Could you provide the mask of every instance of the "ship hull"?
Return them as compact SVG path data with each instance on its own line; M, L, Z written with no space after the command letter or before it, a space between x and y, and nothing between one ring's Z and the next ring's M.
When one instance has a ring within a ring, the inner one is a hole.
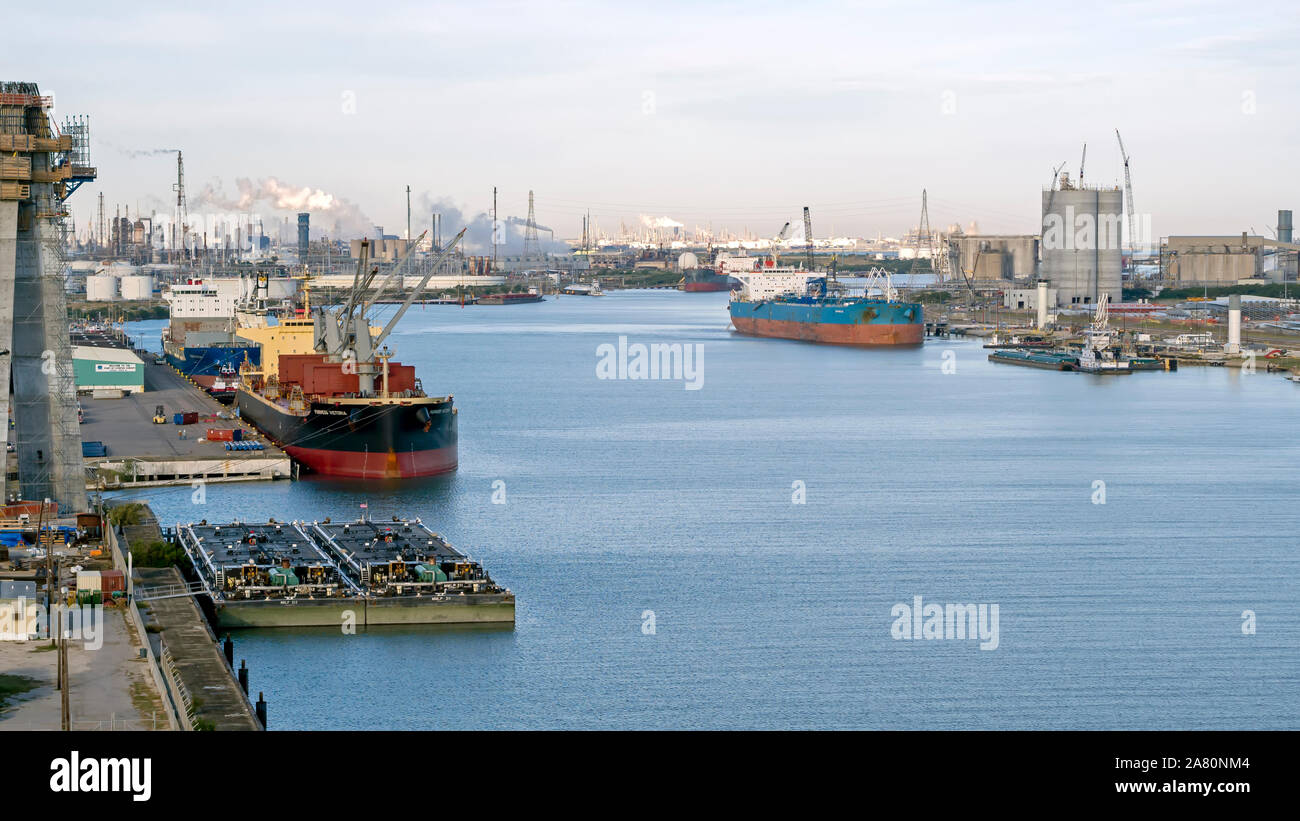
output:
M456 470L458 462L456 415L450 399L433 402L381 402L355 404L327 401L311 402L308 414L298 415L243 388L235 399L241 418L253 424L303 466L319 475L363 479L402 479L432 476Z
M686 282L682 284L681 290L685 292L719 292L731 290L733 286L726 280L719 282Z
M693 269L687 272L679 289L685 292L724 292L740 287L740 283L729 276L724 274L719 274L709 269Z
M872 300L845 304L829 304L777 301L762 302L733 301L730 305L731 322L738 332L748 335L798 340L828 344L863 346L893 346L922 344L924 337L923 311L920 305L912 303L890 303Z
M257 346L240 346L165 347L164 354L167 362L184 376L205 389L211 388L224 366L229 366L237 370L246 360L254 365L259 365L261 360L261 349Z

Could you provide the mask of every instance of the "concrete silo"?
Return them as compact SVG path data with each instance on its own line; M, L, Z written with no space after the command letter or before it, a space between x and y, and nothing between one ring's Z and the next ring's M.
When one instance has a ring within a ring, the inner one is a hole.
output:
M1064 173L1056 186L1042 193L1042 275L1057 292L1057 305L1064 307L1096 304L1103 292L1109 293L1110 303L1122 302L1123 194L1120 187L1106 188L1074 185Z

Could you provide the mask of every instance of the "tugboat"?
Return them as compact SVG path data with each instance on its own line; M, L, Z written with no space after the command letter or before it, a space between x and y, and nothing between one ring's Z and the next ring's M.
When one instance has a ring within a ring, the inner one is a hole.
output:
M1104 375L1132 373L1130 362L1116 355L1111 345L1115 340L1116 332L1108 326L1108 310L1109 292L1103 292L1098 299L1093 320L1089 328L1085 330L1083 347L1078 359L1077 370L1087 373Z
M210 386L206 389L208 393L220 402L227 404L232 404L238 390L240 378L237 370L231 363L221 363L217 374Z

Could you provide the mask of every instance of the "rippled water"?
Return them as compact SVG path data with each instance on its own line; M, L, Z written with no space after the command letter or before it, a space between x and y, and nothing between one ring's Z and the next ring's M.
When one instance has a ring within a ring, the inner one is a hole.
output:
M333 629L240 631L235 646L270 703L271 728L1169 728L1300 727L1300 597L1294 512L1299 484L1294 423L1300 388L1276 376L1210 368L1103 378L990 364L978 342L933 341L918 349L860 350L739 337L729 331L724 295L657 291L561 298L534 305L414 308L391 339L400 361L415 364L427 390L453 392L460 411L460 470L452 477L389 486L317 480L209 487L205 507L191 505L188 487L144 492L164 520L350 517L365 500L374 516L417 515L475 557L519 596L515 629L383 628L348 637ZM704 387L690 392L679 382L597 380L597 347L622 335L635 342L701 343L704 351ZM894 640L891 608L916 596L928 602L998 604L999 646L986 652L970 640ZM506 505L491 503L495 480L506 482ZM1242 634L1244 610L1257 614L1256 634ZM940 369L945 350L955 352L956 373ZM646 610L654 612L654 635L642 632ZM796 482L805 487L805 504L792 503ZM1096 481L1104 482L1105 504L1094 504Z

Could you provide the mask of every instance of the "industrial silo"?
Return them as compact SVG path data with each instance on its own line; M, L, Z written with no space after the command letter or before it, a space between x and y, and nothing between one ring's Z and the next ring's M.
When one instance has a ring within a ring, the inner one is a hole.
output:
M117 298L118 284L118 278L111 273L101 273L94 276L88 277L86 281L86 297L88 301L113 301Z
M120 280L120 293L123 300L152 300L154 284L152 276L144 275L123 276Z
M1122 301L1123 196L1121 188L1082 187L1073 185L1065 174L1057 185L1042 194L1043 229L1041 242L1042 264L1041 274L1057 292L1057 304L1066 307L1095 304L1103 293L1108 293L1111 304Z

